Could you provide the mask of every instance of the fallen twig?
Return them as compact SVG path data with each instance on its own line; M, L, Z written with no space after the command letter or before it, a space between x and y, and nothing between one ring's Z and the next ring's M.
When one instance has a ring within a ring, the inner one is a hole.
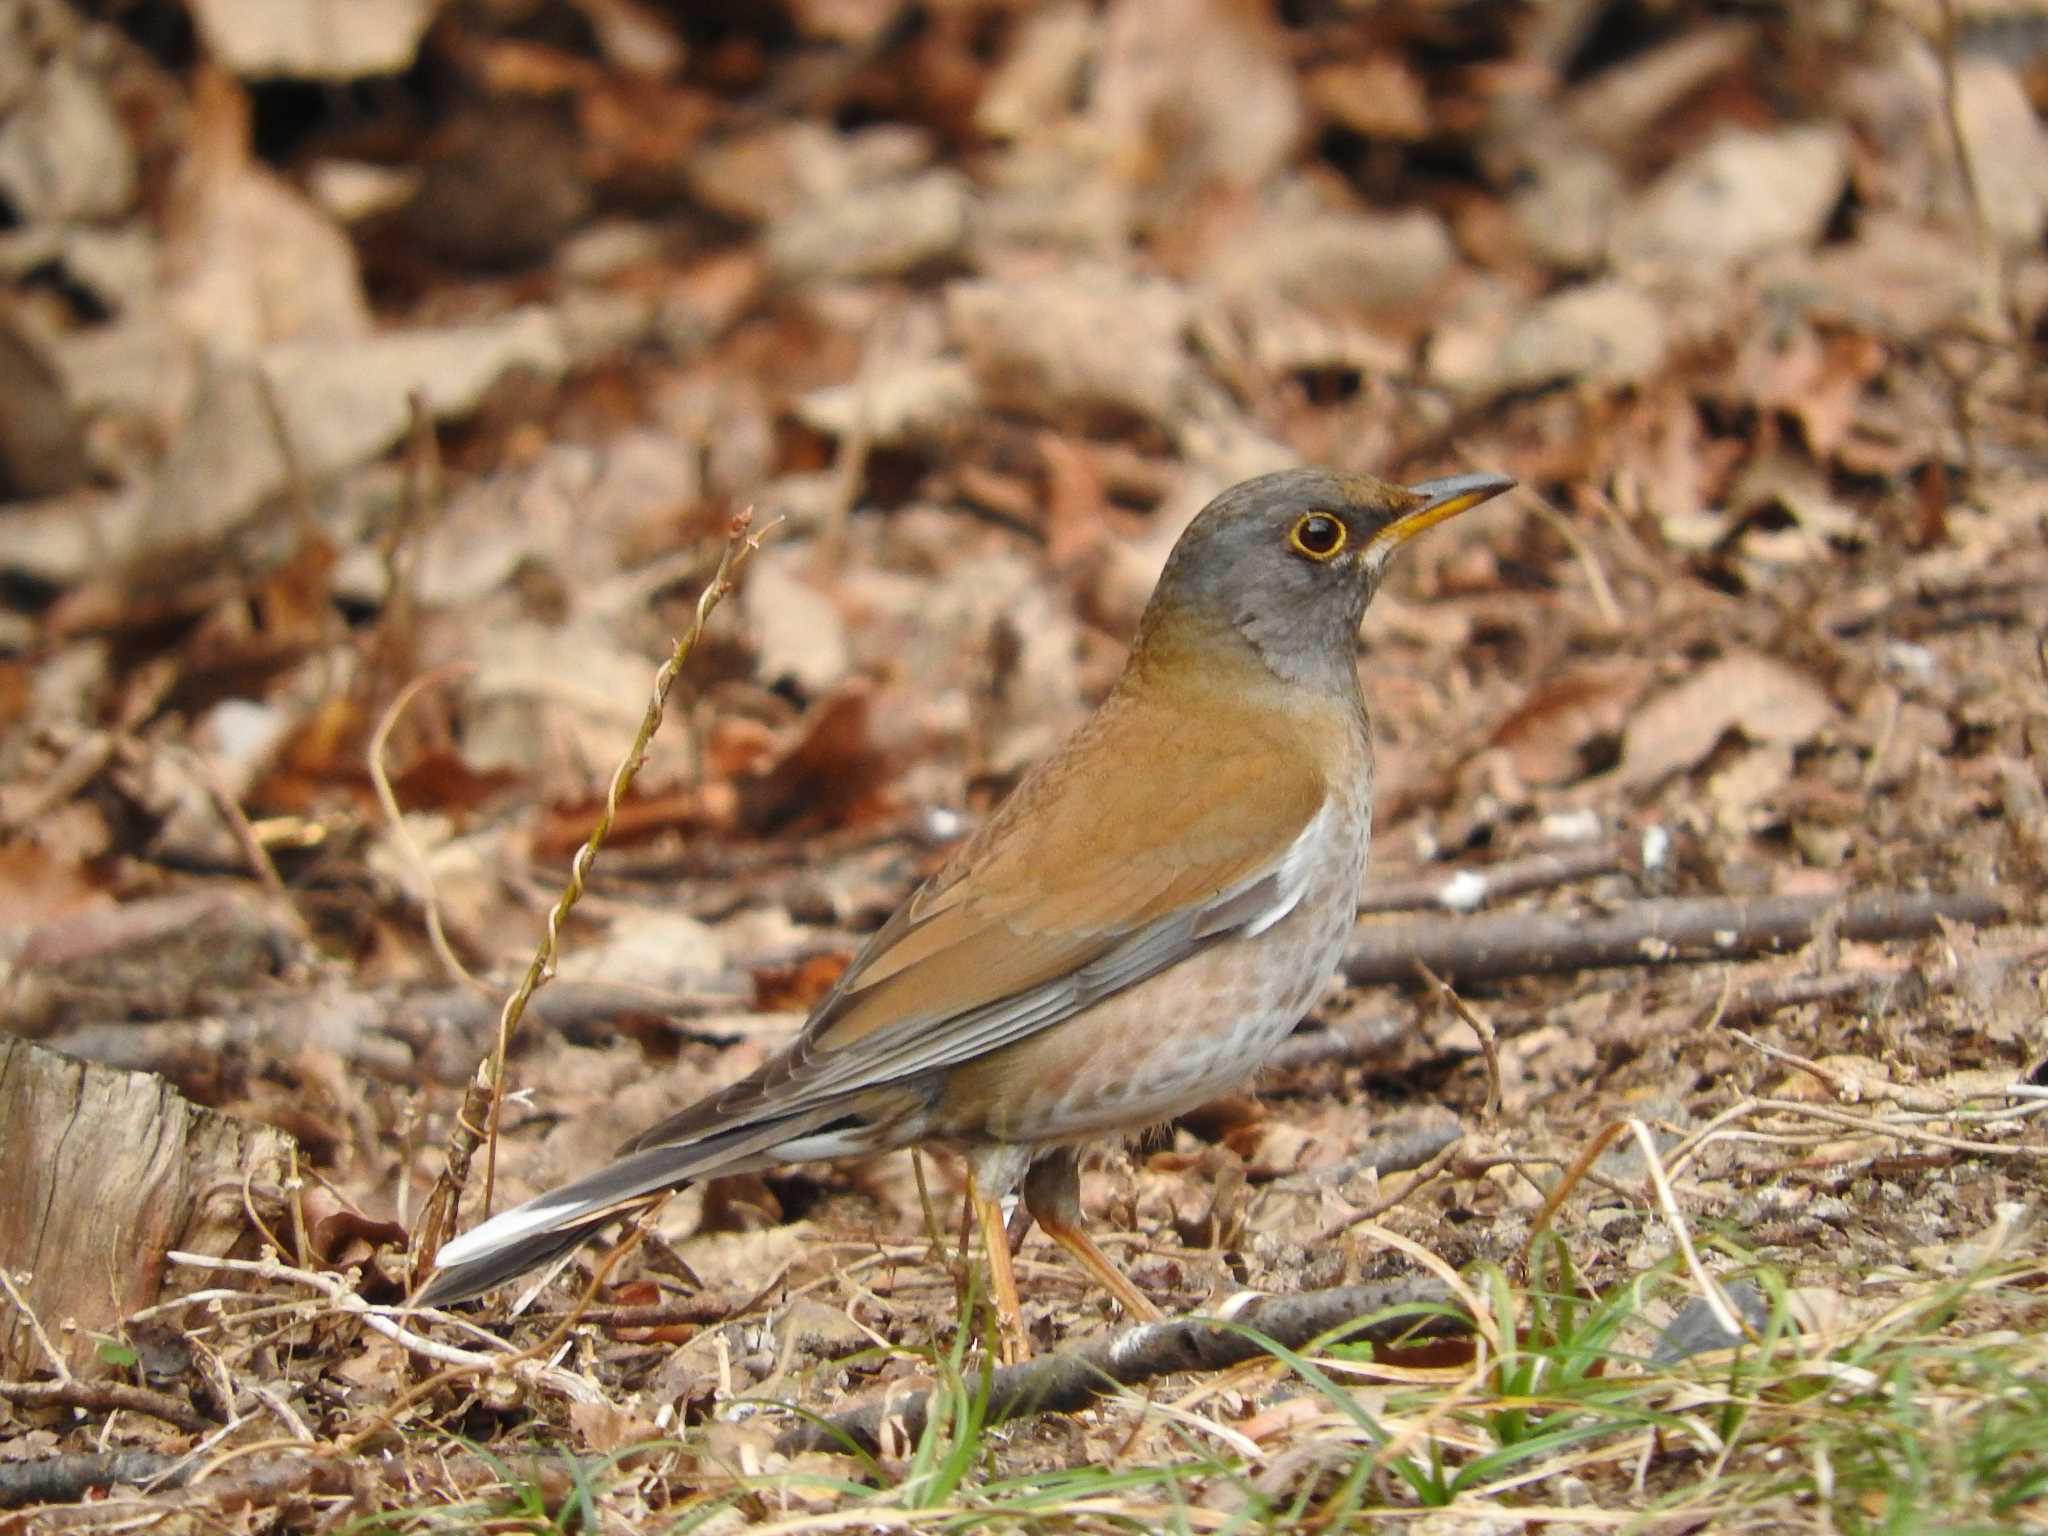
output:
M29 1277L25 1277L18 1283L16 1277L0 1264L0 1290L25 1321L38 1345L60 1382L69 1384L74 1378L62 1353L54 1346L36 1311L22 1293L21 1286L27 1283Z
M1462 1131L1456 1116L1441 1110L1426 1118L1418 1118L1409 1123L1389 1126L1372 1136L1354 1155L1334 1165L1283 1177L1270 1186L1281 1189L1334 1189L1367 1172L1382 1178L1422 1167L1461 1139Z
M1412 1170L1416 1176L1368 1208L1347 1214L1325 1229L1320 1240L1327 1244L1353 1228L1373 1222L1406 1200L1456 1162L1463 1140L1462 1133L1456 1133L1425 1160L1414 1165Z
M1503 898L1618 873L1638 873L1659 863L1670 839L1661 829L1652 827L1636 838L1542 852L1481 867L1464 867L1367 885L1357 907L1361 914L1438 908L1468 913Z
M1265 1065L1268 1070L1294 1070L1328 1063L1345 1065L1383 1055L1414 1033L1417 1025L1412 1014L1379 1014L1334 1024L1305 1025L1280 1043L1267 1057Z
M28 1407L67 1407L89 1412L131 1411L144 1414L188 1432L199 1433L213 1426L185 1401L166 1393L114 1381L85 1381L73 1380L44 1382L0 1382L0 1399Z
M1884 892L1845 897L1683 898L1642 901L1603 917L1524 912L1479 915L1451 924L1438 919L1369 924L1355 933L1342 969L1352 985L1413 981L1417 960L1452 984L1571 970L1725 960L1791 949L1807 943L1829 922L1840 938L1863 941L1914 938L1936 931L1942 920L1987 925L2005 920L2005 904L1988 892L1926 893Z
M415 1087L429 1081L459 1086L470 1081L471 1043L494 1029L500 1004L459 987L376 986L356 989L335 983L309 995L241 1000L233 1011L155 1021L145 1030L124 1022L85 1022L48 1035L43 1043L65 1055L127 1070L153 1072L179 1082L215 1069L223 1057L246 1061L252 1051L267 1049L283 1054L312 1047L329 1052L366 1077ZM624 984L560 979L528 1008L558 1032L603 1031L627 1015L681 1021L705 1014L730 1014L748 1008L752 996L735 973L731 990L682 994ZM677 1036L723 1046L732 1031L723 1028L697 1036L679 1028Z
M533 1311L526 1314L526 1321L537 1324L556 1324L569 1321L594 1327L639 1329L719 1323L745 1314L752 1298L742 1292L718 1291L649 1305L594 1307L578 1311Z
M1884 1005L1888 999L1923 999L1941 986L1944 979L1918 970L1886 969L1768 977L1744 987L1719 1005L1714 1021L1722 1027L1761 1019L1783 1009L1818 1002L1845 1002L1851 1006Z
M431 947L450 978L486 995L495 995L489 983L473 974L456 953L446 931L432 863L407 824L384 758L391 734L411 704L425 689L475 672L476 664L464 662L436 668L413 677L385 707L371 736L366 753L368 774L392 837L418 887L414 893L422 909Z
M171 1473L171 1487L184 1480L174 1469L181 1458L137 1449L111 1452L60 1454L27 1461L0 1462L0 1508L74 1502L86 1493L118 1483L138 1484Z
M1413 1309L1447 1306L1452 1293L1427 1275L1278 1297L1258 1297L1226 1314L1230 1328L1204 1318L1187 1317L1119 1329L1094 1337L1076 1348L994 1371L988 1392L985 1416L989 1424L1036 1413L1076 1411L1122 1387L1176 1373L1221 1371L1266 1353L1258 1336L1293 1350L1358 1318L1398 1308L1405 1312L1349 1332L1346 1340L1382 1343L1409 1337L1439 1337L1465 1331L1466 1326L1450 1316L1414 1316ZM824 1420L807 1422L784 1432L775 1447L784 1453L841 1449L850 1442L872 1452L886 1428L892 1436L915 1441L924 1431L934 1394L922 1393L913 1397L883 1400Z
M1491 1129L1497 1118L1504 1095L1496 1033L1490 1022L1476 1012L1439 976L1418 958L1413 964L1421 977L1476 1035L1484 1058L1488 1085L1487 1096L1480 1113L1481 1124Z

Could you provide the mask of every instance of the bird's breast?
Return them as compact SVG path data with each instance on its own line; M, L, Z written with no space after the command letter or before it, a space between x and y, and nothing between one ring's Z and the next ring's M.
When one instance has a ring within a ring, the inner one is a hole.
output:
M1370 836L1369 763L1355 782L1336 789L1310 855L1301 897L1283 917L1256 931L1242 930L1202 946L1169 967L1028 1038L950 1070L935 1095L930 1134L960 1141L1062 1142L1139 1129L1173 1117L1242 1084L1319 999L1336 967L1354 921Z

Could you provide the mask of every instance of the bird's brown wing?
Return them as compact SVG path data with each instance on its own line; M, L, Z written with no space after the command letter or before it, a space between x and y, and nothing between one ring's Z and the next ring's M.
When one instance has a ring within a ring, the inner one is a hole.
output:
M756 1117L796 1115L994 1051L1053 1025L1229 933L1260 930L1286 914L1302 896L1319 817L1328 815L1329 789L1314 752L1247 732L1195 731L1106 709L1043 774L1026 779L984 829L869 941L790 1050L745 1081L647 1132L634 1145L644 1148L698 1137ZM1102 786L1133 781L1125 761L1106 773L1136 739L1153 749L1138 799L1111 800Z

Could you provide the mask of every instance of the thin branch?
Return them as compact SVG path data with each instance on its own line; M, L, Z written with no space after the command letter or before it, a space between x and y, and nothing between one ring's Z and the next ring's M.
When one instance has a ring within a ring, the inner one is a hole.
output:
M1616 635L1625 629L1626 621L1591 542L1575 527L1569 518L1546 499L1525 486L1519 492L1540 519L1569 546L1586 577L1592 598L1607 631Z
M173 1471L181 1458L146 1451L124 1450L100 1453L70 1453L17 1462L0 1462L0 1508L74 1503L89 1492L116 1484L140 1484L172 1472L172 1481L157 1486L176 1486L184 1480Z
M0 1400L36 1408L65 1407L91 1412L129 1411L144 1414L188 1432L199 1433L214 1427L187 1402L169 1394L129 1384L110 1381L89 1382L74 1380L45 1382L0 1382Z
M1988 926L2007 919L2005 904L1990 892L1927 893L1881 892L1842 897L1682 898L1641 901L1602 917L1520 912L1477 915L1452 924L1437 919L1367 924L1355 932L1342 969L1353 985L1412 981L1418 960L1453 984L1573 970L1723 960L1795 949L1811 941L1831 920L1838 938L1865 941L1917 938L1936 932L1943 920Z
M202 754L191 753L185 764L209 798L240 849L253 877L273 896L279 898L283 908L303 932L305 927L303 919L291 902L290 893L268 850L233 791L223 779L216 763Z
M1638 838L1612 840L1575 847L1545 851L1477 867L1463 867L1370 884L1363 892L1357 908L1360 914L1438 909L1468 913L1508 897L1615 874L1636 874L1650 861L1644 855L1668 845L1660 841L1661 829L1652 827Z
M1274 1181L1269 1187L1283 1190L1335 1189L1368 1172L1380 1179L1421 1168L1460 1140L1462 1132L1456 1117L1444 1112L1387 1127L1374 1134L1354 1155L1337 1164L1287 1176Z
M1634 1137L1644 1158L1653 1199L1672 1231L1685 1263L1723 1335L1734 1337L1752 1336L1699 1258L1677 1202L1664 1161L1646 1122L1631 1116L1603 1126L1567 1170L1532 1221L1522 1248L1525 1267L1538 1237L1547 1230L1557 1210L1603 1152L1625 1134Z
M2015 1145L1946 1135L1922 1129L1917 1122L1946 1116L1902 1114L1894 1116L1863 1115L1826 1105L1770 1098L1759 1098L1753 1101L1757 1109L1817 1120L1866 1135L1938 1147L1977 1156L2048 1160L2048 1147L2022 1144ZM2034 1117L2048 1110L2048 1100L2027 1107L2026 1114ZM2011 1124L2024 1117L2015 1114L2001 1123Z
M18 1287L28 1283L30 1278L25 1272L19 1279L0 1264L0 1289L26 1322L39 1347L61 1382L68 1383L73 1379L64 1356L55 1347L44 1328L39 1316Z
M1328 1063L1346 1065L1383 1056L1412 1037L1416 1027L1412 1014L1381 1014L1329 1024L1324 1022L1309 1028L1307 1022L1279 1044L1266 1058L1265 1069L1282 1071L1297 1070Z
M720 1291L646 1305L603 1307L564 1311L528 1311L524 1320L537 1324L556 1324L566 1321L611 1329L645 1329L720 1323L746 1314L753 1297Z
M1783 1009L1819 1002L1843 1002L1852 1007L1888 1006L1886 999L1921 998L1954 985L1952 976L1931 976L1917 970L1887 969L1836 972L1824 975L1799 974L1764 978L1722 998L1711 1024L1724 1027L1762 1019Z
M1955 162L1983 280L1979 304L1986 315L1998 313L2001 299L2007 297L2003 256L1988 219L1970 145L1960 119L1960 91L1956 63L1958 45L1955 0L1937 0L1939 23L1933 43L1940 74L1943 120ZM2008 317L2017 313L2017 307L2009 302L2005 305ZM1966 436L1966 445L1974 470L1975 456Z
M475 664L464 662L437 668L414 677L398 692L381 715L367 747L367 768L377 800L408 867L418 882L417 896L423 909L431 947L450 976L470 988L489 993L489 985L471 973L455 953L446 933L431 863L407 825L384 760L389 737L409 706L425 688L475 671Z
M1228 1315L1229 1328L1201 1318L1183 1318L1113 1330L1072 1349L994 1371L988 1392L985 1418L991 1424L1028 1415L1079 1410L1122 1387L1177 1373L1221 1371L1267 1354L1257 1335L1294 1350L1359 1318L1396 1308L1415 1309L1448 1305L1452 1292L1428 1276L1413 1277L1278 1297L1258 1297ZM923 1434L936 1393L921 1393L866 1405L823 1421L806 1422L782 1434L775 1448L785 1453L842 1449L848 1441L872 1452L880 1443L885 1426L891 1439L914 1441ZM1457 1320L1444 1316L1417 1317L1410 1312L1346 1332L1347 1340L1381 1343L1413 1337L1439 1337L1466 1331Z
M1326 1228L1321 1235L1321 1241L1326 1243L1355 1228L1378 1222L1379 1218L1407 1200L1457 1162L1463 1139L1462 1134L1456 1136L1425 1161L1414 1167L1415 1176L1371 1207L1347 1214Z
M1578 1183L1587 1176L1594 1163L1607 1148L1625 1132L1626 1126L1621 1122L1610 1122L1596 1133L1567 1168L1531 1222L1522 1249L1523 1263L1526 1268L1538 1237L1549 1228L1553 1217Z
M1482 1124L1490 1129L1496 1122L1503 1099L1503 1085L1496 1033L1490 1022L1474 1010L1440 977L1418 958L1413 965L1421 977L1476 1035L1482 1052L1486 1068L1488 1091L1480 1116Z

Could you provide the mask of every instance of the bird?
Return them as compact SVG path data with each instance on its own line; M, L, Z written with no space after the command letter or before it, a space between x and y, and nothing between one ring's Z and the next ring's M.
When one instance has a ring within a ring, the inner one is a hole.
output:
M1317 1001L1340 958L1369 862L1374 752L1357 663L1357 630L1394 552L1417 534L1514 486L1506 476L1469 473L1402 486L1363 473L1296 467L1227 488L1194 517L1174 545L1140 620L1125 668L1092 716L1014 790L866 942L790 1044L742 1079L669 1117L629 1143L613 1163L494 1216L443 1245L414 1305L435 1307L474 1297L566 1253L669 1190L707 1177L933 1144L965 1155L968 1205L980 1230L1003 1358L1030 1355L1002 1203L1020 1193L1026 1212L1138 1321L1162 1314L1082 1229L1077 1152L1088 1141L1143 1132L1243 1084Z

